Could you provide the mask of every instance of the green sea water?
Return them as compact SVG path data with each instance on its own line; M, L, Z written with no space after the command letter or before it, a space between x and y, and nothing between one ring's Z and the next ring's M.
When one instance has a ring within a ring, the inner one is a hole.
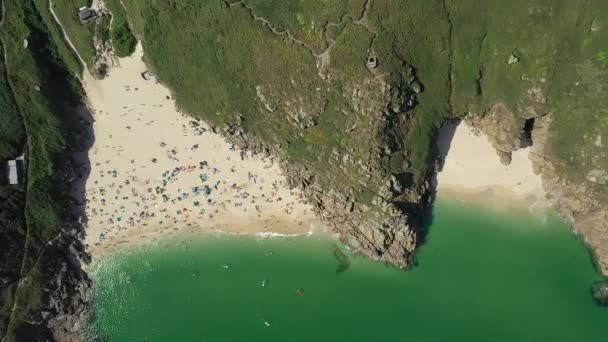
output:
M406 273L347 253L348 267L344 272L336 272L346 263L337 261L335 241L321 235L295 238L214 237L174 239L107 258L95 265L92 274L97 285L91 326L92 334L100 341L450 341L608 341L608 309L597 307L590 297L590 284L599 278L588 251L580 239L574 237L566 224L555 217L541 217L518 213L509 216L446 200L435 204L428 240L417 256L418 266Z

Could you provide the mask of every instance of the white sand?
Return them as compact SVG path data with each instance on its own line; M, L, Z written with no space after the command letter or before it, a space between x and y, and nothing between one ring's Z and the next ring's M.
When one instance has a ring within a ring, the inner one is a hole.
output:
M524 148L512 153L512 162L507 166L502 164L495 150L486 136L482 134L476 135L473 129L463 122L456 127L451 142L449 140L455 125L444 127L441 132L440 149L445 155L445 162L442 170L437 176L437 190L438 194L469 201L474 201L496 207L531 206L544 206L544 192L542 188L540 175L535 175L532 168L532 164L528 157L529 148Z
M84 84L94 121L95 142L89 153L91 171L86 184L87 243L94 258L118 247L125 247L156 239L161 235L172 234L177 231L206 232L221 231L250 234L261 233L302 234L308 232L316 221L310 205L306 203L300 191L286 189L284 178L276 164L232 147L220 136L204 129L208 126L191 127L191 118L178 113L168 90L160 84L144 80L140 74L147 69L142 60L142 49L139 45L132 58L120 59L120 66L111 69L108 77L98 81L86 74ZM211 193L205 196L205 185L209 186ZM193 187L201 187L196 195ZM172 175L176 168L183 168ZM204 160L208 165L200 166Z

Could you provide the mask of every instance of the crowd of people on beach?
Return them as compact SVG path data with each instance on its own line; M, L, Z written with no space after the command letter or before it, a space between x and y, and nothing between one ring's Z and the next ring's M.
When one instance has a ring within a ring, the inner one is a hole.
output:
M263 170L272 167L272 161L244 151L238 151L240 161L231 161L229 154L223 157L228 163L215 163L205 159L205 147L199 143L186 146L170 146L168 142L158 141L156 147L170 163L154 158L145 163L147 167L171 164L175 166L160 172L156 178L143 178L138 175L138 167L122 170L112 167L110 160L104 164L97 162L94 169L100 174L92 186L87 186L86 199L89 225L93 222L104 227L100 233L98 243L102 243L108 236L133 227L150 226L172 228L195 225L202 220L214 220L221 214L231 215L240 212L246 217L261 217L265 209L279 207L284 214L291 214L298 203L304 202L304 195L298 190L289 190L290 200L284 200L280 190L287 187L284 181L275 181L268 184L263 176L251 170L246 170L240 162L249 159L255 159L264 163ZM184 134L199 136L203 134L213 134L199 125L183 126ZM137 162L133 158L130 163L141 168L141 161ZM238 181L234 179L243 179L244 172L247 172L247 181ZM123 152L123 147L118 145L117 149ZM230 150L236 151L235 147L231 145Z

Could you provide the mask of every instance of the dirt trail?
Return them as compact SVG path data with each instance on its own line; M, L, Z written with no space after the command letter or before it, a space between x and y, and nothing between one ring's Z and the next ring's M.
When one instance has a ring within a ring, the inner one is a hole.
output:
M331 53L335 46L336 41L328 36L329 28L334 27L339 27L345 24L348 19L355 25L364 27L373 36L369 48L369 52L371 53L374 42L377 36L377 32L370 27L367 15L372 0L367 0L364 5L361 15L357 20L350 15L346 14L342 15L338 22L328 22L323 29L323 37L326 47L323 51L319 52L303 41L294 37L288 29L280 30L267 19L256 14L253 8L246 4L244 0L231 3L226 0L223 2L230 8L234 6L239 5L247 10L254 21L260 22L276 35L286 37L293 42L309 51L313 56L321 61L321 66L326 68L329 64Z
M88 72L87 64L86 64L84 60L80 55L72 42L67 34L67 33L61 22L55 12L53 8L53 0L49 0L49 10L54 19L61 29L64 39L75 54L83 66L84 71L82 72ZM80 75L75 75L81 80Z

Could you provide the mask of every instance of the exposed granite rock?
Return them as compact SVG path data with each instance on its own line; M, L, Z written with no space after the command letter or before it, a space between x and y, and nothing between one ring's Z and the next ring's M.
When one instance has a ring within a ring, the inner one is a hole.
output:
M592 295L598 305L604 306L608 306L608 282L596 282L592 287Z
M315 174L314 168L288 160L284 147L266 144L246 131L242 116L232 123L225 125L220 133L241 149L246 149L256 153L277 158L290 186L301 189L314 208L316 214L338 234L340 239L354 250L375 260L383 261L401 268L409 267L411 257L416 247L420 214L430 202L429 182L413 188L411 177L407 172L409 165L404 136L399 135L407 125L408 116L403 114L414 106L416 93L422 91L422 86L415 78L412 71L406 86L387 83L387 75L376 74L368 78L358 79L346 85L344 93L352 108L352 112L344 111L345 116L363 117L369 120L369 127L377 127L370 144L346 146L346 151L332 150L327 163L339 171L331 174L324 174L325 182L320 181L321 175ZM275 100L266 87L262 86L256 88L260 106L271 112L285 113L292 117L294 126L302 130L310 126L306 118L316 118L319 107L315 106L299 111L302 115L292 116L286 103L295 102L287 99ZM361 200L361 193L354 189L358 185L373 192L371 200ZM398 175L389 172L393 157L402 160ZM355 181L350 187L338 186L340 177L352 177ZM361 159L364 154L368 159ZM429 167L429 174L434 171ZM318 158L323 158L319 152Z
M371 206L362 203L353 198L353 194L323 187L315 181L315 175L305 166L283 161L280 165L291 187L296 187L303 191L315 210L316 214L336 232L341 240L355 251L365 255L375 260L380 260L404 269L410 265L410 259L416 247L416 228L409 215L398 207L398 203L392 200L377 196ZM226 137L237 146L267 156L278 156L281 160L281 150L259 143L257 139L248 135L240 127L227 132ZM404 188L394 176L389 175L385 186L391 197ZM430 200L429 191L425 188L418 197L421 210Z
M505 105L501 103L497 103L483 116L477 116L467 117L466 120L469 125L483 132L488 138L494 148L496 149L501 161L505 164L509 164L511 160L511 153L519 148L522 144L521 135L524 121L515 116L514 113L507 109Z
M381 260L401 268L409 266L409 259L416 246L416 235L414 227L410 225L407 215L399 210L394 203L377 196L374 208L363 204L359 203L347 195L330 189L321 189L319 185L314 183L314 177L304 168L296 168L291 164L282 162L281 166L285 170L291 185L296 186L303 190L309 199L319 217L329 224L340 235L340 239L354 250L363 254L375 260Z
M325 103L323 99L324 92L320 88L314 93L300 96L288 99L284 99L284 90L280 89L276 89L271 85L259 85L255 87L258 101L260 104L260 110L272 113L280 113L286 117L287 121L295 127L301 129L309 128L316 125L319 116L323 110ZM297 87L300 85L296 85L292 79L292 86Z
M582 235L595 254L597 259L598 266L602 273L608 275L608 211L596 197L587 182L598 182L603 181L603 173L597 172L593 174L585 180L577 182L563 178L557 167L551 159L548 144L548 140L552 118L551 112L535 119L532 135L533 144L530 151L529 157L532 162L534 172L541 175L544 189L551 204L558 210L562 217L572 220L574 230ZM484 117L470 120L476 128L488 135L494 147L501 150L499 154L513 151L519 148L521 142L520 135L524 124L517 126L518 122L510 112L506 111L500 106L494 106L492 111Z
M91 299L92 287L91 281L81 268L80 259L89 259L84 251L79 240L73 236L66 236L63 241L58 244L58 248L68 253L66 258L70 261L60 263L58 269L47 282L45 290L48 294L47 309L41 313L43 319L50 318L47 323L47 327L51 330L56 341L75 342L86 341L84 328L87 317L87 307Z
M501 163L505 165L509 165L511 163L512 159L512 153L510 152L505 152L500 150L496 150L497 154L499 157Z

